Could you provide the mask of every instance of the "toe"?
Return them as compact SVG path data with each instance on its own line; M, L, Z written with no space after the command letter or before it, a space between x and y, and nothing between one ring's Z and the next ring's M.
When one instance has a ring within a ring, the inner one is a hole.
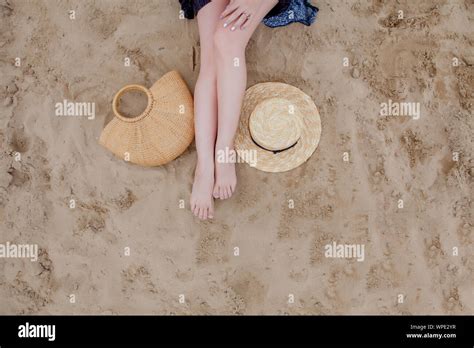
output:
M228 197L229 199L232 195L232 189L230 185L227 189Z
M199 216L198 214L199 219L201 219L202 221L203 217L204 210L201 206L201 208L199 208Z
M217 185L215 185L213 192L213 197L215 198L219 198L219 186Z
M218 198L222 200L223 199L222 196L223 198L222 194L222 190L220 186L218 188Z
M225 187L224 191L225 189L225 199L231 198L230 197L228 187Z

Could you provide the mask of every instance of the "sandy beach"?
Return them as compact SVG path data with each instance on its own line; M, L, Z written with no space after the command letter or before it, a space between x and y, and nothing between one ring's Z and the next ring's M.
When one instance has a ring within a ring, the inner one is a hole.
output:
M473 229L474 125L474 2L470 0L370 0L312 1L320 10L317 21L310 27L298 24L276 29L259 26L247 49L248 86L267 81L285 82L301 89L313 99L321 114L322 136L317 150L305 164L287 173L269 174L239 163L237 193L228 201L216 201L215 219L201 223L188 209L196 155L194 142L181 157L162 167L144 168L119 160L97 143L102 129L113 117L111 105L114 94L124 85L134 83L150 86L167 71L179 70L192 92L199 70L199 39L196 20L180 19L177 0L0 0L0 243L38 244L38 259L0 257L0 314L473 314L474 250ZM95 104L95 117L56 117L55 105L66 100ZM364 259L327 257L324 247L333 243L364 245ZM420 106L418 116L380 115L382 104L405 102Z

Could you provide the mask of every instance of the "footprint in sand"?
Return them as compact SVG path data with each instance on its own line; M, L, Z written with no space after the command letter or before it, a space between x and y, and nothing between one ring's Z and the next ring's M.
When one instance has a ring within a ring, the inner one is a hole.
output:
M264 304L266 295L268 288L255 274L245 271L235 271L233 274L229 275L226 281L232 291L240 301L239 302L243 301L246 305L246 311L248 312L255 313L259 311Z
M430 240L425 240L425 251L424 255L427 263L430 268L438 268L443 261L444 253L440 240L440 236L438 235Z
M228 225L222 224L207 223L198 225L200 229L199 234L199 239L197 243L196 260L197 264L201 265L217 263L224 263L228 261L231 254L230 241L230 230Z
M29 147L29 139L25 136L24 131L22 128L16 128L12 133L9 143L11 150L15 152L24 153L28 151Z
M147 267L142 265L138 266L133 265L126 268L128 269L123 270L121 276L123 285L122 286L122 292L123 292L132 296L136 296L136 292L144 292L154 294L160 293L152 280L152 277Z
M443 298L444 296L443 306L447 312L462 312L464 306L460 299L459 291L457 287L453 287L455 288L450 289L448 293L443 291L444 295Z
M80 202L76 203L79 211L80 211L80 215L77 219L75 230L75 234L81 235L87 231L92 231L93 233L97 233L101 232L105 229L106 225L105 220L109 211L108 209L103 207L99 202L93 201L95 202L89 203Z
M6 172L11 176L11 180L8 186L9 189L11 186L20 187L24 186L27 182L29 182L31 178L29 174L13 167L12 167Z

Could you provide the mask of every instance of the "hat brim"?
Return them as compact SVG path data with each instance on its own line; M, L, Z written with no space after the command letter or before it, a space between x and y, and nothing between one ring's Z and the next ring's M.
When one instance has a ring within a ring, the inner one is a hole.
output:
M256 161L251 164L254 168L267 172L284 172L296 168L308 160L316 149L319 143L321 135L321 122L318 110L312 99L301 90L288 84L271 82L257 84L251 87L246 91L243 102L240 121L235 140L235 147L240 159L248 163L249 156L241 155L252 151L256 151ZM303 125L301 132L301 136L296 145L286 150L276 153L259 147L253 140L250 134L249 125L249 119L252 112L259 103L263 100L276 97L288 99L302 117Z

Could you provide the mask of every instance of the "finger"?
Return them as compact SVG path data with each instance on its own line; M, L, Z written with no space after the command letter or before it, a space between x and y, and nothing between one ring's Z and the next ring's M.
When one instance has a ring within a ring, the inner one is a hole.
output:
M237 10L233 12L233 13L228 16L227 17L224 24L224 27L226 27L232 23L242 15L242 11L241 9L237 9ZM235 26L233 26L234 29L232 30L235 30Z
M246 20L241 27L241 30L245 30L250 24L252 21L252 17L247 17Z
M220 18L222 19L229 15L233 12L239 7L237 6L232 3L230 3L224 10L221 14Z
M234 25L231 29L231 30L235 30L235 28L239 28L242 29L244 24L248 19L248 15L244 12L237 20Z

